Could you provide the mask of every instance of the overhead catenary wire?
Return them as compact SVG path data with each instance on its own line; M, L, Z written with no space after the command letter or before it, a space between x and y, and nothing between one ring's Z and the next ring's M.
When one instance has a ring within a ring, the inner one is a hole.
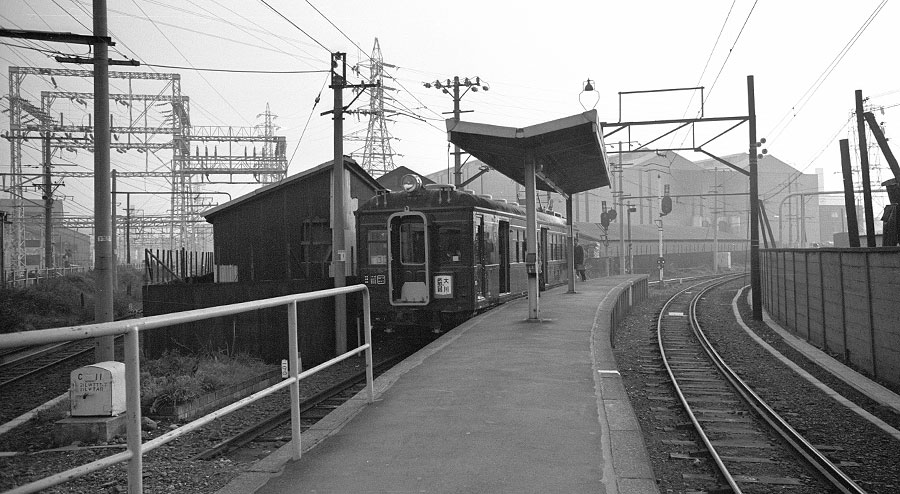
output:
M287 167L289 168L297 152L305 134L311 120L314 114L314 110L320 101L322 93L329 80L330 76L323 83L318 94L315 99L308 118L301 133L291 157L288 161Z
M328 70L266 70L218 68L199 67L189 66L190 67L182 66L157 64L141 62L142 65L150 67L162 68L178 70L189 70L201 72L245 73L250 74L301 74L328 73Z
M733 51L740 39L752 15L759 0L755 0L742 25L733 43L714 80L706 94L704 100L704 104L708 101L714 89L719 78L723 72Z
M359 44L358 44L336 25L323 13L314 5L308 0L305 2L316 11L320 15L332 26L358 49L360 53L364 54L368 59L369 57L365 54L365 50L362 49Z
M321 47L330 53L333 51L331 50L292 21L279 11L273 7L265 0L258 0L263 4L275 13L313 41Z
M812 98L819 89L874 20L886 4L888 0L883 0L873 11L828 65L806 90L792 107L788 109L778 122L767 134L771 136L769 141L774 142L784 131ZM774 132L784 123L783 127L776 133Z

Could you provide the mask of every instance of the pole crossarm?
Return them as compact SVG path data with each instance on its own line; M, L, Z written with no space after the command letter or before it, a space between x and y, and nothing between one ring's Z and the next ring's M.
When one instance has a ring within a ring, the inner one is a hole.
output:
M103 36L81 35L68 32L60 32L25 30L0 29L0 37L45 41L76 44L93 45L97 43L104 43L111 47L116 45L109 36Z

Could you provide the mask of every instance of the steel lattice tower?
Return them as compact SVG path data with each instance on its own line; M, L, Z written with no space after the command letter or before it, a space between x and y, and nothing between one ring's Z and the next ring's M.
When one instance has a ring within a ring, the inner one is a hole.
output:
M370 116L363 148L361 166L371 175L376 178L393 170L395 166L393 159L394 153L391 147L392 137L387 127L387 122L391 121L387 116L384 108L385 96L385 90L393 90L393 88L385 87L383 83L385 78L383 57L377 37L374 42L372 54L368 62L359 65L370 69L370 82L378 85L370 90L370 102L368 110L359 110L357 113ZM356 136L349 135L347 140L363 140ZM387 100L393 100L388 95Z

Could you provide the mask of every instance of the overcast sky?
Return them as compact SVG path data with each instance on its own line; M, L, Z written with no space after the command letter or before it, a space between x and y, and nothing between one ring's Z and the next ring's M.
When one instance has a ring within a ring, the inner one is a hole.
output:
M419 117L395 116L390 126L396 163L424 173L447 169L448 149L443 113L452 110L452 98L422 83L456 76L482 79L491 89L467 94L462 101L464 120L521 127L578 113L596 106L602 122L619 120L619 91L704 86L706 117L747 115L747 75L754 75L759 137L766 137L768 152L805 173L825 170L826 188L840 188L838 139L854 139L854 90L863 89L890 139L900 123L900 68L890 56L900 44L900 4L883 1L726 0L534 1L301 1L253 0L125 0L109 2L109 30L117 46L110 52L115 59L133 58L148 64L177 66L185 69L154 68L159 73L178 72L182 77L182 93L190 97L193 125L255 126L268 103L287 142L291 174L332 159L332 119L319 114L332 106L332 91L324 86L328 73L286 74L248 74L194 71L190 67L266 71L326 71L331 51L347 51L350 64L365 63L377 36L386 62L396 105ZM86 34L91 21L89 0L0 0L0 24L3 28L63 31ZM683 92L649 96L623 96L622 120L641 120L692 117L700 110L700 93ZM65 67L45 53L17 46L49 48L69 54L87 54L83 46L5 40L0 47L4 88L8 83L9 66ZM90 214L92 185L88 179L68 179L62 189L69 214ZM113 167L123 172L159 168L171 159L171 152L148 158L141 153L113 154ZM718 155L746 152L748 134L745 124L707 146ZM165 181L129 179L119 184L120 190L168 190ZM136 204L148 214L161 214L168 206L166 197L142 196ZM54 88L49 80L31 76L22 87L26 98ZM61 157L78 165L68 169L88 171L92 165L91 154L66 153ZM90 91L90 83L69 78L56 81L63 90ZM690 146L691 138L680 133L659 142L663 146ZM349 116L345 125L347 133L366 129L364 117ZM9 171L9 145L3 140L0 156L3 172ZM24 165L38 164L41 154L26 146ZM593 79L598 92L579 97L586 78ZM722 127L698 131L698 143L721 132ZM884 158L873 152L872 159L886 168L873 181L889 178ZM216 186L237 195L253 186ZM362 146L361 141L345 143L346 155ZM112 92L128 91L114 80ZM163 87L147 85L139 90L158 91ZM368 105L364 95L354 106ZM0 128L9 128L5 114ZM690 160L704 158L684 152ZM631 137L646 142L647 135Z

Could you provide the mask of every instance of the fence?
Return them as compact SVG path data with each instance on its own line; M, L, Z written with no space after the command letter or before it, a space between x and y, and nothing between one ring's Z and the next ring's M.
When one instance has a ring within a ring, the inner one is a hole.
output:
M213 282L214 265L212 252L188 251L184 249L174 250L145 249L145 257L146 281L150 284L161 284L175 281L184 282L196 280L202 277L208 278L207 282Z
M792 332L828 353L835 355L874 377L900 386L900 325L896 324L900 299L900 248L895 247L830 249L761 249L761 264L763 303L771 317Z
M18 271L12 270L5 273L6 288L24 288L30 285L35 285L44 280L88 271L87 266L72 266L74 267L56 268L44 268Z
M370 300L368 290L364 284L210 308L129 320L74 327L58 328L0 335L0 348L5 348L125 334L127 450L10 490L8 494L18 494L36 492L88 474L124 461L128 461L128 493L142 493L142 455L166 444L219 418L286 387L290 387L291 397L292 458L297 461L301 455L300 432L299 381L327 367L365 351L368 401L374 401L373 366L371 335ZM141 435L139 333L147 330L261 309L288 306L289 366L289 378L243 399L142 444ZM362 292L364 315L365 344L303 372L299 372L300 360L298 350L297 303L351 293Z

